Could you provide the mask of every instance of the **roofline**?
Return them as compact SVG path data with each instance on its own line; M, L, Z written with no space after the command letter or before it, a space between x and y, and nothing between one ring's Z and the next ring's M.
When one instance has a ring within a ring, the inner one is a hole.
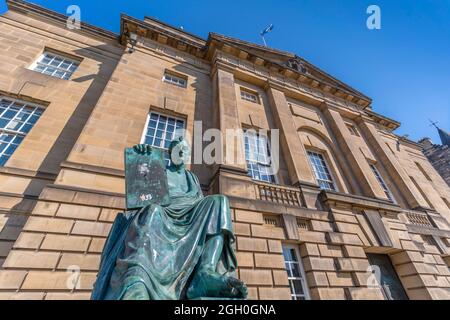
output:
M263 50L277 54L280 54L290 58L295 58L296 56L295 54L290 52L267 47L251 42L250 42L240 39L227 36L218 33L212 32L209 33L209 38L215 38L221 40L229 40L233 41L246 45L258 48L259 49Z
M136 18L123 13L121 15L121 28L120 37L124 37L124 22L131 22L141 27L146 28L153 29L163 34L166 34L171 37L176 38L183 41L188 43L200 49L204 49L207 44L205 40L195 35L189 33L182 30L161 22L155 19L151 19L147 17L147 19L151 20L154 24L149 23L141 19ZM165 26L166 28L161 28ZM169 30L165 29L169 28Z
M284 56L288 58L299 58L315 71L336 82L336 84L328 83L331 85L354 94L361 99L366 101L369 107L373 100L355 89L327 73L305 59L289 52L262 46L251 42L222 35L214 32L210 32L207 40L154 18L145 15L144 20L135 18L125 14L121 14L121 19L120 26L121 30L120 35L106 29L87 23L81 21L81 31L87 33L92 36L99 37L121 42L124 35L124 21L129 21L141 27L155 30L159 33L169 36L194 47L199 51L206 52L210 44L212 39L225 42L231 41L236 45L240 44L257 49ZM66 24L68 16L29 2L22 0L6 0L9 9L20 13L34 15L48 19L56 23Z
M17 12L25 14L37 15L37 16L52 20L53 22L66 24L68 16L35 4L27 1L21 0L6 0L6 2L8 9ZM106 38L110 40L118 41L119 35L113 32L108 30L85 22L81 22L81 31L93 36ZM72 30L75 32L77 30Z
M175 31L180 32L195 38L200 41L204 42L206 45L206 39L192 33L186 31L180 28L176 28L176 27L160 20L152 17L146 16L144 16L144 20L142 21L146 22L146 20L149 20L162 25Z
M401 136L397 134L394 134L399 140L407 143L412 145L421 150L422 150L423 147L422 146L419 142L414 141L404 136Z
M235 38L226 36L221 34L211 32L208 41L209 43L210 39L215 39L224 41L231 41L239 43L244 45L256 47L256 48L274 53L275 54L279 54L283 55L288 58L296 58L300 59L308 64L308 66L325 76L337 82L341 86L341 89L347 90L357 95L363 99L368 101L369 105L374 101L370 97L355 89L351 86L324 71L304 58L299 56L296 54L287 51L283 51L275 49L262 46L258 44Z
M370 102L369 106L373 101L372 98L371 98L364 94L360 91L356 89L342 81L331 75L327 72L318 67L307 60L305 58L297 56L299 58L306 62L307 64L318 72L324 75L325 76L330 78L338 83L344 87L342 88L349 90L354 93L369 101Z
M400 122L385 116L378 113L372 110L366 109L365 111L368 116L377 118L381 120L389 123L392 124L392 131L394 131L401 127L401 123Z

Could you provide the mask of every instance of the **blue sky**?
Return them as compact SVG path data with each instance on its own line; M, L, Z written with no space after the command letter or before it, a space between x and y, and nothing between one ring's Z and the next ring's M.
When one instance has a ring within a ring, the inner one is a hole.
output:
M69 5L76 4L81 7L83 21L118 32L120 12L139 18L148 15L175 26L183 26L185 30L205 38L211 31L261 44L259 32L271 23L275 25L274 31L267 36L269 46L296 53L322 69L371 97L375 111L402 122L402 128L396 132L401 135L408 134L414 141L426 135L439 142L436 130L429 125L428 118L439 121L439 126L450 131L450 0L293 0L277 1L231 0L225 1L187 0L111 0L107 1L93 0L31 0L33 2L63 13ZM368 30L366 26L366 9L371 3L381 7L382 30ZM4 0L0 0L0 11L4 6Z

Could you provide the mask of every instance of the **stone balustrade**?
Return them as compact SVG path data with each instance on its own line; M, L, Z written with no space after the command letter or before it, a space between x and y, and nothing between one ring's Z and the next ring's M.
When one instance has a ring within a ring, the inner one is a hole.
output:
M284 205L299 207L303 207L302 195L300 190L296 188L276 185L267 184L259 182L255 184L256 189L256 193L258 200L261 200Z

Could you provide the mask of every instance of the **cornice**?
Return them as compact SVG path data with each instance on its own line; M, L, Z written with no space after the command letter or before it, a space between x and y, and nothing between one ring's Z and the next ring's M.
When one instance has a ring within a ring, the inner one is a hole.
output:
M422 151L423 150L423 146L420 144L407 138L403 136L400 136L396 134L393 135L397 138L398 138L399 141L409 145L415 149Z
M271 82L271 86L276 88L285 93L285 95L291 98L302 100L313 105L318 106L325 102L325 101L331 105L335 105L338 108L356 112L361 112L361 109L354 107L343 102L334 101L333 98L313 89L297 83L297 86L290 82L285 82L283 78L273 74L269 71L256 68L252 69L245 68L245 67L236 61L232 61L227 55L228 54L221 51L215 51L214 57L212 61L213 67L218 61L222 65L226 65L229 71L235 75L247 78L251 78L256 83L266 89L268 88L268 82Z
M396 213L401 213L403 208L390 202L386 201L380 199L370 198L337 192L327 191L322 191L320 195L322 201L327 202L344 203L356 208L363 208L379 210L383 210Z
M164 22L152 17L145 16L143 21L147 24L152 25L158 28L158 26L163 26L165 30L170 30L171 33L174 34L178 35L180 37L185 37L189 38L192 42L197 42L200 46L204 47L206 44L206 40L192 33L190 33L179 28L176 28Z
M351 88L345 85L347 88L339 87L309 74L302 73L289 67L289 66L270 61L261 56L243 49L232 43L223 40L217 39L217 36L213 37L210 35L206 52L206 59L210 59L215 55L214 51L219 50L224 52L244 61L247 61L259 67L263 67L270 72L300 83L309 87L312 89L320 91L327 95L330 95L348 102L353 103L363 109L367 108L372 102L370 99L356 92L350 92ZM338 81L322 71L320 72L336 81ZM317 70L320 70L316 67L313 67Z
M385 116L379 114L371 110L365 110L366 115L372 120L382 126L387 128L391 131L393 131L397 129L401 126L401 123Z
M208 42L210 43L214 40L225 42L232 46L237 44L243 46L253 49L263 51L290 59L296 59L302 62L309 69L313 69L317 73L323 76L332 80L338 84L338 87L353 94L353 95L358 96L371 102L371 99L352 87L327 73L311 63L305 59L296 55L292 53L262 46L257 44L245 41L240 39L232 38L222 35L214 33L209 34ZM277 64L283 68L287 68L293 72L298 74L298 70L293 69L289 66ZM315 80L319 80L311 74L309 76ZM240 47L236 49L246 51ZM336 86L333 84L329 84L327 85ZM246 53L251 54L250 51Z
M270 79L268 79L265 84L264 88L266 91L270 89L275 89L280 91L284 93L286 93L286 87L280 84L275 82L274 80Z
M294 82L298 82L309 87L313 90L322 91L324 95L329 95L352 104L358 105L360 109L366 109L371 103L371 99L367 97L345 84L334 78L305 60L293 54L273 49L263 47L237 39L234 39L213 33L210 33L206 41L196 36L152 18L146 17L144 21L123 14L121 18L121 43L126 44L129 38L131 32L135 33L139 36L145 38L150 39L158 43L170 46L176 49L190 54L196 57L210 61L214 60L217 51L221 51L265 69L270 73L276 74L281 78L289 79ZM287 58L298 58L307 63L309 67L338 84L331 83L317 77L309 73L303 73L288 66L267 59L259 55L244 49L242 46L252 47L256 50L264 50L269 53L285 56Z
M112 32L86 23L81 23L81 31L93 36L98 36L112 40L119 40L121 44L126 45L131 32L135 32L139 36L176 49L203 60L211 61L218 51L234 56L241 61L253 64L257 68L263 68L268 75L281 80L281 86L294 86L284 90L288 92L293 89L297 89L307 94L311 93L317 100L339 100L338 105L344 108L364 110L371 119L390 130L394 130L399 127L400 123L382 116L370 110L371 99L318 68L304 59L291 53L261 46L241 40L228 37L211 32L207 40L152 18L147 17L143 20L137 19L122 13L121 18L121 31L119 36ZM8 7L14 11L47 19L59 24L66 24L67 16L21 0L7 0ZM263 50L269 53L300 60L308 65L306 66L334 82L330 83L309 73L301 72L288 66L267 59L254 52L246 51L243 47L253 48L257 50Z
M213 78L216 74L218 70L222 70L230 73L234 75L236 71L234 67L224 62L219 60L215 60L212 64L211 74L211 78Z
M140 37L146 38L162 44L170 46L179 50L190 54L198 58L204 58L205 54L205 41L197 37L162 23L157 20L148 18L144 21L132 17L122 13L121 18L121 25L120 42L125 45L129 39L130 33L135 33Z
M23 14L37 17L47 19L57 24L62 24L66 25L68 16L64 15L29 2L21 0L6 0L7 5L9 10L17 12ZM119 36L117 34L105 29L83 22L81 22L81 32L85 32L91 36L105 38L109 40L113 40L117 41ZM76 29L72 31L77 32Z
M245 46L252 47L256 49L263 50L270 53L284 56L288 58L294 58L297 56L293 53L283 51L276 49L263 46L253 43L249 42L239 39L228 37L224 35L218 34L213 32L209 32L208 42L211 42L213 39L220 40L236 42Z
M337 111L343 116L346 118L355 119L362 116L364 111L356 109L351 108L347 106L342 106L338 104L334 103L331 102L324 99L320 106L319 107L321 110L329 108Z

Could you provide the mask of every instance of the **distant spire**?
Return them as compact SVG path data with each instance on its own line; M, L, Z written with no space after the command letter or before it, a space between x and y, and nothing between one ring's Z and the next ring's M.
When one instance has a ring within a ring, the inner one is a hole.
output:
M442 144L442 145L446 145L450 147L450 133L449 133L438 127L438 122L433 122L431 119L430 121L432 126L434 126L438 131Z
M450 147L450 134L442 129L438 128L438 131L443 145L446 145Z

